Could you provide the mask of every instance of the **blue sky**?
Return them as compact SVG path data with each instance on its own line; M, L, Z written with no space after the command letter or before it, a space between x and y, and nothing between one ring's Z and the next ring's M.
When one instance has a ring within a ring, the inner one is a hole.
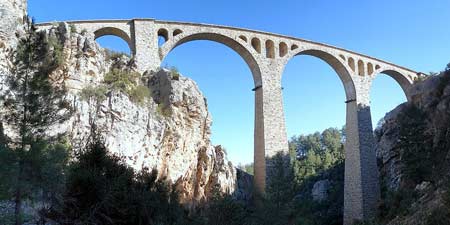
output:
M389 61L421 72L441 71L450 60L450 1L446 0L425 1L421 0L370 0L366 1L346 0L339 1L319 0L281 0L275 1L257 0L188 0L157 1L153 0L83 0L71 1L49 0L29 0L29 13L38 22L67 20L90 19L153 18L161 20L169 20L208 23L233 26L273 32L330 44ZM250 70L242 59L230 49L220 44L206 41L196 41L181 45L169 54L163 64L177 67L181 73L195 80L208 99L209 108L213 117L212 137L213 143L224 145L229 154L229 159L236 163L247 163L253 161L253 119L254 107L253 84ZM345 97L343 87L336 73L325 63L318 59L307 56L298 56L289 62L283 75L284 101L288 135L306 134L332 127L342 127L345 122ZM405 96L393 79L385 75L381 75L373 82L371 100L372 118L374 125L386 113L405 100ZM125 43L113 37L105 37L98 40L102 46L124 51L128 51Z

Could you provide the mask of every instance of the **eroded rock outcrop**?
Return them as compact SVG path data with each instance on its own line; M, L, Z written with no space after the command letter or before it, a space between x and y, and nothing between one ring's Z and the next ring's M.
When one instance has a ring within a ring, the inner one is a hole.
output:
M210 128L212 120L207 108L206 100L194 81L182 76L176 76L167 70L148 71L143 76L145 84L150 88L152 96L144 106L135 103L125 94L118 92L110 92L105 100L98 105L89 103L80 99L78 94L80 89L89 85L95 85L102 81L105 74L109 71L112 61L108 59L108 53L98 47L93 38L82 34L70 32L66 24L61 24L56 28L50 31L50 35L56 35L64 38L65 51L68 56L65 69L60 70L67 79L73 105L77 112L66 126L74 146L80 146L77 142L81 143L89 137L92 125L92 113L96 112L95 124L110 151L124 158L128 164L138 170L142 168L154 168L158 170L160 175L174 182L181 195L181 200L186 203L193 204L204 201L210 196L213 187L218 186L222 192L231 194L235 190L236 182L236 171L232 165L226 158L224 150L219 146L213 146L210 141Z
M384 224L393 225L409 224L413 225L432 224L447 224L449 218L448 209L448 186L450 151L449 141L450 127L450 63L445 71L435 76L430 76L423 81L416 83L410 91L411 101L400 105L386 115L382 124L375 132L377 143L376 147L382 181L386 193L396 193L396 198L393 194L388 194L383 197L382 202L409 202L407 211L393 217ZM414 160L410 160L412 154L416 155ZM411 168L416 168L417 170L411 172ZM417 115L412 119L410 115ZM409 143L407 146L401 143ZM405 133L405 129L410 130ZM409 156L409 161L405 158ZM405 156L410 151L409 155Z
M443 137L448 130L450 118L450 79L449 72L445 72L436 76L430 76L425 80L414 85L410 91L411 101L398 106L384 117L382 125L376 129L375 136L377 143L376 150L379 161L380 171L385 179L387 187L391 190L396 190L402 185L403 179L403 162L401 158L400 149L398 145L400 137L400 127L399 120L401 115L409 106L413 105L418 108L423 112L423 119L425 123L425 133L429 134L433 139L430 145L439 146L439 139Z
M5 89L5 76L9 74L13 66L12 62L14 49L17 47L18 37L24 34L23 26L24 22L24 17L26 14L27 5L27 1L23 0L0 0L0 95Z
M53 135L66 132L76 152L81 149L89 138L94 125L111 153L123 157L126 162L137 170L144 168L153 168L159 170L159 177L171 180L179 191L182 202L190 206L206 201L212 195L212 191L217 189L224 193L231 194L237 189L236 168L227 160L225 150L220 146L214 146L210 141L211 129L211 117L208 112L206 101L195 82L188 78L174 74L167 70L149 71L142 74L140 82L150 88L151 96L145 104L137 104L127 95L118 91L108 92L105 99L94 104L79 97L83 87L99 85L114 63L123 63L118 67L125 67L129 70L133 70L133 60L126 57L112 59L111 53L99 47L92 36L74 30L65 23L56 25L48 31L48 36L57 39L62 43L64 59L62 65L54 71L54 77L63 77L68 91L68 97L75 111L73 115L65 124L53 127L49 133ZM0 36L0 67L2 76L11 76L12 54L22 31L21 19L26 10L26 1L1 1L2 16ZM8 19L2 20L6 14ZM7 22L9 26L2 26Z

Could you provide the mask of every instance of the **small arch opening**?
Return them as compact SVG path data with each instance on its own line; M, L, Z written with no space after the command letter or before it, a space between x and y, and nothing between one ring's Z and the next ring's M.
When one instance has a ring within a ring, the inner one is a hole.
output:
M182 33L182 30L178 29L177 29L173 31L173 36L176 36Z
M360 76L364 76L364 64L362 60L358 60L358 75Z
M372 75L374 71L373 64L369 62L367 65L368 71L368 75Z
M283 73L282 81L283 91L283 101L286 125L286 131L289 138L290 136L289 147L291 158L291 163L297 168L305 168L305 164L315 160L319 161L326 158L326 163L322 163L310 172L319 174L324 171L337 165L343 165L344 155L344 150L343 148L344 140L341 135L342 129L346 122L346 104L342 104L347 99L344 86L342 81L330 62L325 54L320 57L315 56L320 52L302 52L306 55L298 55L289 61ZM308 181L300 181L299 184L305 183ZM335 58L331 61L339 61L339 59ZM326 140L324 144L320 144L322 140Z
M375 68L377 70L381 68L379 65L376 65Z
M286 43L285 42L281 42L279 45L279 55L280 57L284 57L287 53L288 51L288 47Z
M341 59L345 61L346 60L345 56L341 54L342 55L339 55Z
M95 39L98 44L103 47L114 52L119 53L123 53L129 55L135 54L134 53L134 48L132 47L130 38L128 34L122 30L114 27L104 27L100 29L99 29L94 32Z
M244 41L247 42L247 38L245 36L241 35L240 34L239 38Z
M291 50L293 50L298 49L298 45L294 44L291 46Z
M115 54L124 54L128 56L132 55L131 54L131 50L129 47L128 43L121 38L113 35L105 35L96 39L96 41L102 48L106 49L107 53L107 57L112 55Z
M266 50L266 57L269 58L275 58L275 53L274 42L271 40L267 40L265 44Z
M399 105L407 101L407 97L405 93L405 90L402 84L401 75L398 73L391 71L384 71L381 73L376 75L373 80L370 89L370 104L372 120L372 125L374 130L378 129L385 123L384 118L386 114L394 109Z
M160 46L160 47L165 43L167 42L169 38L168 31L167 29L162 28L158 30L158 46Z
M257 38L253 38L251 42L252 47L259 53L261 53L261 44L259 39Z
M354 72L355 70L355 62L353 58L351 57L349 57L348 60L348 65Z
M221 144L228 152L227 157L234 165L245 164L252 164L254 157L254 109L255 95L250 90L255 87L254 81L252 75L251 63L247 62L243 54L241 55L238 50L231 47L236 42L235 38L218 36L214 37L209 34L202 36L197 36L182 43L172 50L163 61L160 65L176 65L179 70L185 75L195 81L199 89L207 100L209 114L213 116L214 120L207 135L211 137L211 141L214 145ZM209 65L202 69L202 64ZM214 77L209 75L214 73ZM235 106L230 109L230 105ZM241 121L237 124L236 125L236 121ZM226 95L219 93L227 93ZM236 132L228 132L232 130Z

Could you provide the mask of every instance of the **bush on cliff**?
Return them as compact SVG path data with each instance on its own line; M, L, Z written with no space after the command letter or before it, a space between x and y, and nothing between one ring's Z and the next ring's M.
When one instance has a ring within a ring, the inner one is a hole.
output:
M25 200L40 201L45 208L53 199L57 197L62 183L63 171L67 158L67 146L57 137L49 137L47 132L54 126L62 123L70 117L72 111L66 98L64 85L59 85L65 81L63 76L57 77L55 72L59 69L64 61L63 47L58 32L51 35L38 30L26 17L25 33L20 37L17 48L14 53L14 66L11 74L6 79L9 89L0 97L1 107L4 112L0 122L9 128L9 134L15 134L7 138L1 138L0 149L0 171L0 187L4 192L2 196L8 199L13 199L15 204L15 224L22 224L23 210L22 204Z
M389 190L384 183L385 178L381 177L382 191L379 213L377 220L381 223L386 223L395 218L407 217L413 214L418 209L410 206L415 204L426 195L433 196L436 190L448 189L449 179L450 162L449 158L450 152L450 116L448 112L448 107L449 103L447 90L450 86L450 63L444 71L429 78L439 82L433 89L429 89L423 90L423 93L419 93L419 98L406 103L402 110L395 119L397 123L395 128L399 130L399 134L393 152L398 150L401 167L401 182L397 190ZM450 201L445 200L443 205L433 209L428 217L423 219L424 224L435 224L437 225L450 223ZM430 184L430 188L425 191L418 191L416 186L425 182ZM426 79L424 81L418 82L414 85L422 85L422 82L431 82ZM429 210L424 208L418 208L421 210Z
M165 224L169 225L186 224L184 211L179 203L177 194L170 184L163 179L157 179L158 175L156 171L144 170L138 173L124 163L122 159L109 153L100 141L95 141L84 150L70 166L67 178L66 189L63 200L49 215L53 219L62 224Z

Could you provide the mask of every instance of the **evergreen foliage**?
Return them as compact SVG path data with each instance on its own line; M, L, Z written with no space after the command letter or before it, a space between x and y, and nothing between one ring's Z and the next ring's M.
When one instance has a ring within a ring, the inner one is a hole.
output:
M319 133L294 137L290 140L290 164L287 164L286 156L278 155L269 160L272 165L273 172L271 181L267 184L265 196L259 196L259 203L255 205L241 205L235 200L227 196L216 198L212 201L212 207L206 209L207 217L203 224L251 224L266 225L281 224L320 225L324 224L341 225L343 220L344 167L343 158L343 134L342 130L331 128ZM318 203L312 199L311 192L316 181L327 179L331 182L327 200ZM253 171L253 165L240 166L249 171ZM301 166L308 165L308 174ZM306 151L306 157L299 157Z
M48 37L45 33L37 32L33 24L29 24L26 35L20 40L17 48L15 66L12 76L8 77L9 89L5 95L1 96L3 103L3 109L9 112L4 116L3 121L15 130L24 140L17 140L21 144L30 144L26 137L37 136L44 137L44 131L51 125L65 121L70 116L70 108L68 103L65 98L65 89L63 85L56 86L55 78L51 76L53 71L60 67L63 61L62 44L53 37Z
M78 156L76 161L71 164L69 169L64 197L61 205L51 212L50 216L61 224L165 224L169 225L180 224L185 224L186 215L178 201L177 194L170 184L163 179L159 179L156 171L143 170L137 174L131 167L126 165L122 159L113 155L109 155L101 141L95 140Z
M220 191L218 187L216 186L213 191L213 196L205 210L205 220L196 223L200 224L229 225L237 225L248 224L250 221L248 217L250 213L245 205L235 200L230 196L227 195L223 196Z
M2 108L6 112L3 116L2 123L11 129L11 135L7 138L2 134L0 146L0 165L2 172L0 176L1 181L0 189L2 197L9 199L13 198L15 203L15 224L22 224L22 202L27 199L38 199L42 202L49 203L58 196L60 184L64 183L63 178L64 166L67 161L68 152L68 146L58 138L50 138L46 132L54 125L64 122L70 115L71 109L65 98L65 90L62 77L54 77L53 72L61 66L64 60L63 47L57 36L49 36L42 32L38 32L32 22L27 22L26 27L26 33L19 41L15 55L15 60L13 74L7 78L9 88L5 94L0 97L3 103Z
M433 137L427 132L426 121L426 114L421 109L416 106L411 104L399 115L398 120L400 129L399 136L399 142L398 146L401 152L401 157L405 166L403 170L406 177L412 183L411 188L423 181L430 181L433 168L432 153L433 155Z
M295 185L302 185L305 180L310 176L314 176L338 164L343 162L344 158L343 134L341 130L334 128L330 128L320 133L317 132L310 135L303 135L291 138L289 143L289 147L291 158L292 165L294 172L294 177Z
M91 103L95 102L94 103L98 104L105 100L106 100L107 88L103 85L94 86L90 85L82 89L80 96L82 100L86 101L91 104Z

